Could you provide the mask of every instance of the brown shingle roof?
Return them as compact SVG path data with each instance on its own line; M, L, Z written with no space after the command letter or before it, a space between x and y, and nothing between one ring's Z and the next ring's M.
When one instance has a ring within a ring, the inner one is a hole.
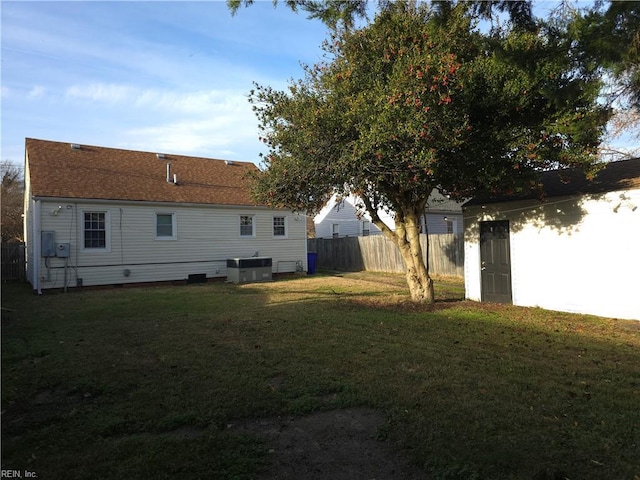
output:
M84 145L74 150L69 143L58 142L26 138L26 148L33 196L42 197L187 203L231 205L257 205L250 197L245 176L248 172L258 170L254 163L233 161L228 164L223 160L167 154L161 159L154 153ZM171 179L176 173L178 185L167 182L167 162L171 162Z
M587 179L583 171L579 169L565 169L543 172L541 176L542 189L545 197L551 197L602 193L621 190L640 189L640 158L609 162L592 180ZM511 196L498 196L490 198L474 198L466 203L464 206L477 204L538 198L540 194L537 190L533 189L523 193Z

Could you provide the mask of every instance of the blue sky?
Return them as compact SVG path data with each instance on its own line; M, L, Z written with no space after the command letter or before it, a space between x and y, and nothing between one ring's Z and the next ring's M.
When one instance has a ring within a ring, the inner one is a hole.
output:
M152 1L148 2L46 1L3 1L1 5L2 31L2 159L23 165L25 137L130 149L259 162L258 154L265 149L258 140L258 122L246 98L254 82L283 89L289 79L302 77L300 62L312 64L322 59L321 45L327 31L320 22L308 20L305 14L294 14L282 5L274 9L270 0L242 9L233 18L224 1Z
M259 162L259 154L265 148L258 140L258 122L246 98L254 82L284 89L289 79L299 79L303 73L300 62L312 64L322 59L321 43L326 38L326 28L318 21L307 20L305 13L294 14L282 4L275 9L270 1L258 1L249 8L241 8L233 18L223 0L189 1L2 1L0 5L1 14L2 124L1 159L23 165L25 137L139 150ZM558 0L535 2L540 14L558 5Z

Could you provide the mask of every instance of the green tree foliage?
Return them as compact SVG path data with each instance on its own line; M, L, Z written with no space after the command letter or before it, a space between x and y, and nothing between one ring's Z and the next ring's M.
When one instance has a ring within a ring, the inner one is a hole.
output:
M621 1L613 1L607 4L599 1L583 15L576 15L572 22L570 33L575 39L579 46L584 62L600 69L602 74L610 76L613 81L609 85L608 98L610 102L618 101L622 108L631 108L640 109L640 2L634 1L625 2Z
M291 84L286 92L259 85L250 95L269 151L264 158L264 170L256 176L254 195L272 205L313 212L321 207L332 193L359 195L373 222L401 251L413 300L433 302L433 290L419 241L419 221L433 187L460 199L481 192L513 192L534 186L540 170L561 166L593 167L609 110L597 103L601 83L595 72L583 67L573 54L574 46L558 28L539 24L537 30L517 28L482 34L475 28L473 9L461 2L444 11L408 2L390 2L365 29L338 31L325 45L325 62L306 68L305 78ZM380 208L395 212L395 231L390 230L376 214Z
M355 21L366 18L366 12L368 4L368 0L326 0L322 1L312 0L284 0L285 5L294 12L303 11L308 13L310 19L319 19L328 26L333 29L353 27ZM236 14L241 6L249 7L253 4L255 0L227 0L227 4L233 15ZM279 0L273 0L273 5L277 6ZM381 4L391 0L381 0Z

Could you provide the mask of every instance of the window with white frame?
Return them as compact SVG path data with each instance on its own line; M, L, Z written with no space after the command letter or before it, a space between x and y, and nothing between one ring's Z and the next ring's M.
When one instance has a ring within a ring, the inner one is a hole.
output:
M83 249L88 250L99 250L108 251L110 246L109 241L109 233L110 228L109 223L109 217L108 212L102 211L83 211Z
M273 237L286 237L286 217L282 216L273 216Z
M177 238L176 234L175 215L174 213L156 213L156 240L174 240Z
M251 215L240 215L240 237L253 237L255 233L254 228L254 217Z
M370 222L366 220L363 220L362 225L362 234L363 236L367 236L370 235Z
M339 238L340 233L339 224L335 223L333 224L332 225L332 237L335 238Z

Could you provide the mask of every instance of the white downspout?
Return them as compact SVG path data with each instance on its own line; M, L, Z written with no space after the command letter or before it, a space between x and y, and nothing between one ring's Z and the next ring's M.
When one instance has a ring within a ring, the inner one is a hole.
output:
M33 205L33 212L32 219L33 223L31 243L33 248L33 277L34 283L33 285L38 295L42 294L40 282L40 260L41 240L40 217L41 205L40 200L34 200Z

